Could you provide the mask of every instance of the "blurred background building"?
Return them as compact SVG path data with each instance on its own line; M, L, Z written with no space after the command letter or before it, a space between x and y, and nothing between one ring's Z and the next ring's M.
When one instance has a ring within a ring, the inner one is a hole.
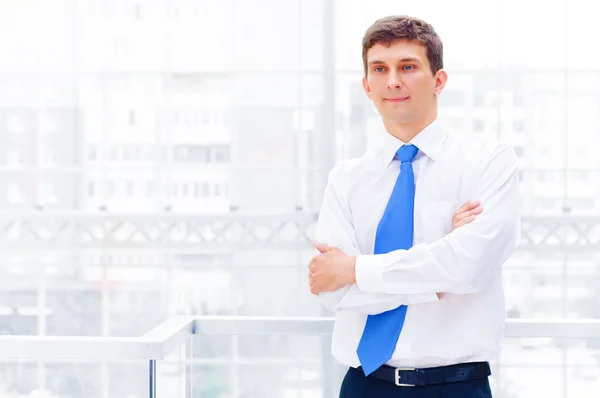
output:
M362 91L361 36L376 18L391 14L411 14L434 24L444 42L449 82L441 98L441 118L453 133L497 136L513 146L521 161L521 184L530 234L545 236L538 245L525 243L504 269L508 318L599 318L600 249L590 244L576 250L563 242L598 238L600 227L600 159L596 153L600 135L600 57L588 44L600 31L584 0L517 1L513 0L422 1L409 4L385 0L252 0L46 0L10 1L0 1L0 191L0 333L26 335L138 336L174 314L287 315L327 315L305 286L306 265L311 255L310 237L329 169L338 161L360 155L384 135L379 116ZM322 376L331 361L323 338L209 338L194 345L195 396L210 398L326 398L327 385L336 385L344 369ZM599 341L568 341L552 339L508 340L493 381L498 398L525 398L542 389L544 398L595 397L600 384ZM144 367L136 364L69 364L46 361L6 361L0 364L0 397L145 397ZM590 220L585 230L564 232L557 227L579 219ZM169 371L166 366L161 377L168 384Z

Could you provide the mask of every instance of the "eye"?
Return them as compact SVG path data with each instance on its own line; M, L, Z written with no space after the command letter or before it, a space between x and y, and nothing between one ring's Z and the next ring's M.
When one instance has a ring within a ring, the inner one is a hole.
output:
M379 73L383 72L385 68L383 67L375 67L374 70L375 72Z
M407 71L414 70L415 66L414 68L414 65L407 65L402 68L405 70L409 70Z

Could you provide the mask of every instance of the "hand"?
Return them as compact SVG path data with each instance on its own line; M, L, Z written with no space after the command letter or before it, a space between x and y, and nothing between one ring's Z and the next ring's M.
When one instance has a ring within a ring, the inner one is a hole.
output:
M479 213L480 215L483 209L480 205L480 201L466 201L454 214L452 218L452 231L473 221L476 217ZM445 295L442 293L436 293L439 300Z
M473 221L477 215L482 213L483 209L480 205L480 201L468 201L463 204L463 206L457 210L454 214L452 218L452 231Z
M321 253L313 257L309 264L309 285L311 293L316 295L322 292L333 291L337 290L347 285L355 283L355 267L356 257L346 255L340 249L321 243L314 241L315 248Z

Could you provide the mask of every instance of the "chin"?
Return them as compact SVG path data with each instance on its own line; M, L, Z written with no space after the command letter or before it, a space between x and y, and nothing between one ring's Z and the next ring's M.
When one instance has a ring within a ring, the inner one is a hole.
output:
M412 119L406 115L399 115L395 114L397 115L389 115L386 119L391 122L396 123L405 123L410 121Z

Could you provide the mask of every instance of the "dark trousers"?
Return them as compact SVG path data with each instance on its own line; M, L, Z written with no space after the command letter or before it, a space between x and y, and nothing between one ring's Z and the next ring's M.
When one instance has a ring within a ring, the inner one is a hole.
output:
M399 387L394 384L377 379L371 376L365 377L361 370L350 368L345 376L341 386L340 394L339 398L492 398L492 396L488 379L483 379L437 385L412 387Z

